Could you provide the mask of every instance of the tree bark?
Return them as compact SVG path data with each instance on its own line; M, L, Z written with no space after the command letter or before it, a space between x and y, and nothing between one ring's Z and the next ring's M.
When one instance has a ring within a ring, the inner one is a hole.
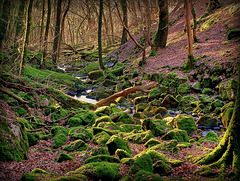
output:
M58 48L60 37L60 33L61 17L61 10L62 0L58 0L57 3L57 12L56 19L55 32L53 46L53 50L52 59L55 67L57 67L58 63Z
M10 2L9 0L5 0L3 6L3 8L0 20L0 48L2 51L2 44L4 40L6 40L7 27L9 18L10 18Z
M29 41L30 32L31 22L31 18L32 10L33 0L29 0L28 2L28 6L26 18L26 27L23 43L23 50L22 50L20 66L19 75L21 75L24 70L24 69L26 65L27 54Z
M101 38L102 40L101 36L102 30L101 31L102 27L102 22L103 6L103 0L100 0L99 15L98 30L98 45L99 61L99 65L102 70L106 69L105 68L103 64L102 57L102 42Z
M47 19L45 33L44 39L43 52L41 63L41 68L44 69L46 68L46 57L47 51L48 41L49 29L50 25L51 9L51 0L48 0L48 8Z
M121 45L127 42L127 31L125 27L126 27L128 27L128 23L127 12L127 1L125 0L120 0L121 8L122 6L123 18L123 23L124 25L122 33Z
M193 19L193 29L192 27L193 31L193 38L194 42L198 42L198 37L197 39L196 33L197 23L195 10L192 2L190 1L191 8L191 12Z
M45 12L45 0L42 0L42 16L41 20L40 35L40 46L42 50L42 46L43 32L44 20Z
M156 34L156 36L153 43L152 48L153 50L157 50L159 48L164 48L166 47L168 32L168 22L169 24L168 17L168 1L166 0L160 0L158 1L159 11L159 17L158 30Z
M18 14L16 24L15 40L14 46L17 47L19 46L19 40L22 35L23 31L23 24L24 14L25 0L20 0L18 10Z
M194 68L193 67L193 61L194 59L192 49L192 36L191 31L190 16L190 5L189 0L185 0L186 12L186 23L187 29L188 45L188 54L187 67L185 68L190 69Z
M107 0L108 6L109 15L111 28L111 36L112 34L111 39L111 44L115 43L114 42L114 29L112 15L111 4L110 0Z
M233 176L232 180L239 180L240 176L240 146L239 142L240 138L240 84L238 84L237 96L235 101L233 113L228 127L227 130L219 144L213 151L206 156L197 162L202 165L211 164L206 166L202 166L201 169L198 170L194 173L200 174L204 172L205 174L208 170L213 173L214 172L210 169L217 166L220 167L220 177L222 177L218 180L223 180L227 176ZM227 164L231 164L232 165L232 169L229 175L226 175L226 168ZM238 80L240 83L240 64L238 61Z

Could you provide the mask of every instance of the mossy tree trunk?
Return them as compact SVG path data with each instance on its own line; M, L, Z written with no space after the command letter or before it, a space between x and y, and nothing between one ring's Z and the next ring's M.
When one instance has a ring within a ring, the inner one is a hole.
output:
M3 4L1 17L0 20L0 48L2 51L2 44L5 39L6 39L7 27L10 14L10 2L9 0L5 0Z
M50 23L51 11L51 0L48 0L48 8L47 19L45 33L44 37L43 50L41 64L41 68L44 69L45 69L46 65L46 56L47 52L48 38Z
M169 24L168 15L168 1L166 0L160 0L158 1L159 11L159 15L158 30L155 37L152 47L153 50L157 50L160 46L160 48L164 48L166 47L168 32L168 22Z
M207 11L210 12L215 11L213 10L217 9L221 7L221 4L219 0L209 0L208 7L207 6Z
M229 176L235 176L231 179L236 180L240 179L240 142L239 144L240 136L240 84L238 84L237 96L235 101L233 113L227 130L224 136L217 147L210 153L199 161L197 162L202 165L211 164L207 166L202 166L200 170L196 171L196 173L201 174L208 174L208 170L212 175L213 171L210 169L216 167L220 167L220 175L221 179L223 179L227 176L226 173L226 168L227 164L231 164L232 165L232 169ZM239 80L238 80L240 83L240 63L238 63L238 74Z
M102 22L103 6L103 0L100 0L100 4L99 15L98 30L98 45L99 61L99 65L102 70L106 69L105 68L103 64L102 57L102 42L101 38L102 40L101 36L102 30L101 31L102 27Z
M128 23L127 12L127 1L125 0L120 0L121 5L123 14L123 22L126 27L128 27ZM121 45L127 42L127 32L126 28L123 27L121 42Z
M192 35L191 31L190 16L190 5L189 0L185 0L186 12L186 25L187 29L188 45L188 54L187 67L185 68L190 69L194 68L193 67L193 63L194 59L192 49Z
M23 43L23 50L22 50L20 66L19 75L21 75L24 70L24 69L26 65L27 55L29 40L31 24L31 18L32 10L33 0L29 0L28 3L28 5L26 17L26 26L24 38Z
M57 67L58 63L58 50L59 46L58 48L60 37L60 32L61 16L61 12L62 0L58 0L57 3L57 12L56 19L55 32L53 46L53 52L52 59L55 67Z

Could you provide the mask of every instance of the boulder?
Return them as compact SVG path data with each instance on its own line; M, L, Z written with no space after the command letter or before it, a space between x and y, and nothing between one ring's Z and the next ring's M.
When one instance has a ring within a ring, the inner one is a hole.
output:
M192 116L183 114L181 114L177 115L174 119L174 126L179 129L184 130L189 134L190 134L197 129L197 128L194 118Z
M61 153L60 155L56 160L57 162L61 162L69 160L75 161L74 160L70 155L65 153Z
M169 95L166 95L161 104L162 107L171 108L176 108L178 105L179 101L172 96L173 95L167 94Z
M76 139L80 139L84 141L90 141L92 139L93 135L93 134L92 130L88 129L84 128L86 127L81 126L79 127L75 127L70 129L68 135L72 138Z
M89 158L88 157L85 161L85 165L86 164L94 162L105 162L116 163L120 163L120 160L118 158L108 155L95 155L97 156L93 156Z
M140 133L133 133L125 137L124 140L128 142L134 143L143 144L153 137L152 132L150 130Z
M141 120L142 124L141 123L142 129L142 130L147 131L147 130L151 130L153 135L156 136L160 136L164 134L166 132L164 131L167 126L163 124L161 125L158 124L153 120L149 118L147 119L145 119ZM165 123L164 121L161 122Z
M71 151L76 151L74 150L80 151L88 149L87 148L87 144L83 141L79 139L79 140L74 141L69 144L63 148L65 149L63 150L66 150L70 152Z
M161 160L158 161L154 164L153 165L154 173L157 173L161 175L162 176L170 175L172 173L171 168L170 166Z
M97 80L98 78L103 76L104 74L102 70L94 70L96 71L92 71L88 73L89 78L92 80Z
M205 116L200 116L196 123L198 126L211 126L215 127L218 126L218 120L217 118L210 115L203 115Z
M181 130L177 128L174 129L165 134L162 138L164 140L172 140L174 139L180 142L187 142L189 139L189 137L186 131L185 130Z

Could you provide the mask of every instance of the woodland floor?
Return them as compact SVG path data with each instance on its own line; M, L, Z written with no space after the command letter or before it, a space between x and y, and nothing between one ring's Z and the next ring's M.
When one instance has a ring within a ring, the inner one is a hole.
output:
M204 55L208 56L201 61L207 61L209 66L213 66L216 60L218 64L236 61L239 57L239 39L237 39L224 43L227 39L226 33L228 30L228 25L232 29L239 28L240 16L231 17L229 13L221 14L221 16L218 23L211 25L211 28L201 32L199 29L202 23L199 24L197 30L197 36L200 42L194 43L193 53L194 57L199 57ZM84 164L84 160L85 158L78 154L72 155L76 161L67 161L60 163L53 161L59 156L58 153L63 152L63 147L58 148L55 152L45 151L46 148L52 148L53 143L53 139L49 139L48 141L40 140L37 145L30 147L29 150L28 159L20 162L13 161L11 162L0 162L0 180L19 180L24 173L30 173L34 168L39 168L62 175L70 171L75 170ZM187 54L187 42L186 35L184 32L185 16L182 16L175 24L169 27L168 45L165 49L158 50L156 56L148 58L146 61L147 62L141 69L149 73L166 71L165 72L171 71L167 68L161 68L168 65L171 67L178 66L180 67L186 60ZM200 150L194 145L190 148L181 149L177 154L169 154L169 152L163 152L170 158L181 160L185 162L181 166L174 168L172 174L166 177L172 178L174 177L185 178L189 180L208 180L209 178L193 175L193 171L201 167L199 165L195 165L187 160L186 156L191 154L194 158L209 153L209 150ZM119 57L119 61L122 61L128 57L129 57L129 53L135 45L132 40L119 48L123 50ZM206 1L200 1L195 6L197 17L200 17L205 11L206 7L205 5ZM128 143L133 151L132 157L133 156L139 153L146 148L141 144L136 144ZM215 143L201 143L202 147L213 149L218 145ZM129 170L128 166L122 164L121 171L123 176L127 174ZM178 69L172 70L177 73L179 77L186 77L186 75ZM178 17L182 12L180 10L171 16L171 21ZM68 145L72 141L69 137L67 143ZM99 146L91 143L91 147L95 147ZM141 56L141 53L137 53L136 57ZM223 1L225 6L228 2ZM7 112L11 113L11 109Z

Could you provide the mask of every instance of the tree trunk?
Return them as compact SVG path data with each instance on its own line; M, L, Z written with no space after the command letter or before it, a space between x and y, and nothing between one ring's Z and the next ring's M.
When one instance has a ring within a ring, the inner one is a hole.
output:
M213 170L210 168L213 168L217 166L220 167L220 174L221 179L218 180L223 180L226 176L226 168L227 164L231 164L232 165L232 169L229 176L235 176L230 180L239 180L240 176L240 146L239 142L240 138L240 84L238 84L237 96L235 101L233 113L228 127L226 132L224 136L217 147L210 153L199 161L197 162L202 165L209 164L211 165L203 166L198 170L194 173L202 174L203 172L206 173L209 171L213 174ZM240 63L238 63L238 80L240 83Z
M193 29L192 27L193 31L193 38L194 42L198 42L198 37L197 39L196 33L197 23L195 10L192 2L190 0L191 9L191 13L193 17Z
M123 14L123 22L126 27L128 27L128 23L127 12L127 1L125 0L120 0L121 5ZM126 28L123 27L122 35L121 44L121 45L127 42L127 32Z
M107 46L111 44L111 41L109 35L108 37L109 33L109 30L108 25L105 14L103 11L103 16L105 28L105 32L107 41Z
M15 41L14 46L17 47L19 46L19 40L22 35L23 31L23 24L24 14L25 0L22 0L19 2L18 13L16 24L16 26L15 39L14 37Z
M99 61L99 65L102 70L106 69L105 68L103 64L102 57L102 43L101 36L102 22L103 6L103 0L100 0L99 15L98 30L98 45Z
M61 17L61 8L62 0L58 0L57 3L57 12L56 19L55 32L53 46L53 53L52 57L54 66L57 67L58 63L58 48L60 37L60 33Z
M107 0L108 6L109 15L111 28L111 44L115 43L114 42L114 29L112 15L111 5L110 0Z
M3 6L3 8L0 21L0 48L2 51L2 44L4 40L6 40L7 27L9 18L10 18L10 2L9 0L5 0Z
M20 66L19 75L21 75L24 70L24 69L26 65L27 54L29 41L30 32L31 22L31 18L32 10L33 0L29 0L28 3L28 5L26 17L26 26L24 38L23 43L23 50L22 50Z
M209 0L208 7L207 6L207 11L210 12L215 11L213 10L217 9L221 7L221 2L220 4L219 0Z
M44 42L43 49L43 53L41 63L41 68L44 69L45 69L46 65L46 56L47 52L48 40L49 29L50 25L51 9L51 0L48 0L48 8L47 19L45 33Z
M186 12L186 24L187 28L188 44L188 54L187 67L185 68L190 69L194 68L193 67L193 61L194 59L192 49L192 36L191 31L190 16L190 5L189 0L185 0Z
M42 50L42 46L43 32L44 20L45 12L45 0L42 0L42 16L41 20L40 35L40 47Z
M150 5L150 0L148 0L144 1L146 0L142 1L144 2L146 9L146 13L145 11L146 17L146 35L145 39L147 39L144 41L148 42L149 45L152 45L150 38L150 26L151 20Z
M166 0L160 0L158 1L159 11L159 17L158 30L157 32L154 40L152 49L155 50L157 50L159 48L164 48L166 47L168 32L168 22L169 24L168 17L168 1Z

